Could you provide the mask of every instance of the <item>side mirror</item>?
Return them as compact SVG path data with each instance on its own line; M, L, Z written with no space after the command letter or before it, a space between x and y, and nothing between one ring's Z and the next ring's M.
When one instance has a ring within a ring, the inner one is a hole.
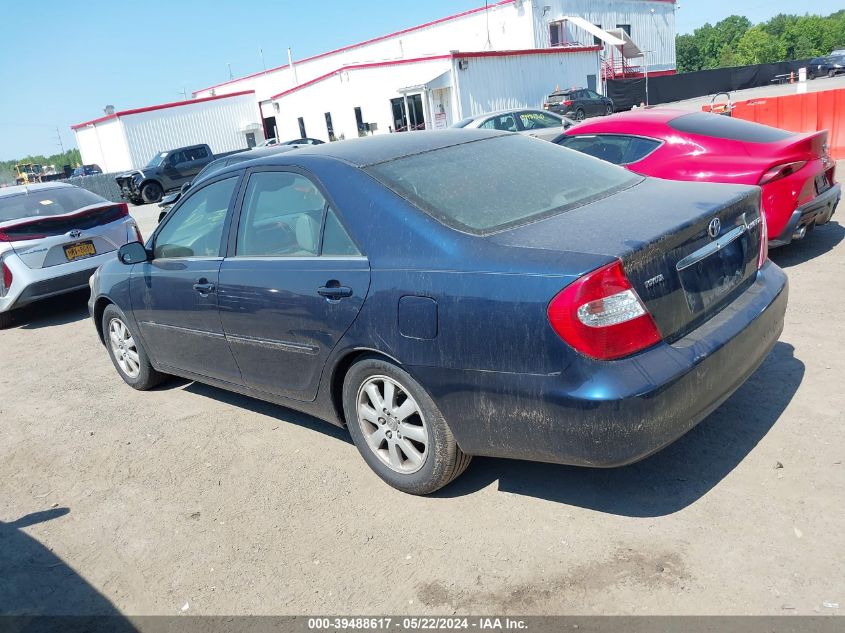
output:
M123 264L130 265L149 261L151 259L150 254L141 242L131 242L124 245L118 250L118 258Z
M165 218L169 211L169 208L161 211L159 214L157 222L160 223Z
M183 184L181 188L181 194L183 195L188 191L191 186L191 182L189 181Z

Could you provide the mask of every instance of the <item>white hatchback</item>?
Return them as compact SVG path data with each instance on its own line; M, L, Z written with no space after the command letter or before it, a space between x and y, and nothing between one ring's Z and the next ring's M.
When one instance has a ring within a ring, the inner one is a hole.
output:
M37 300L85 288L91 275L104 261L115 256L115 251L128 242L141 240L140 232L125 203L113 203L87 190L66 183L43 183L0 188L0 328L9 326L13 320L13 310Z

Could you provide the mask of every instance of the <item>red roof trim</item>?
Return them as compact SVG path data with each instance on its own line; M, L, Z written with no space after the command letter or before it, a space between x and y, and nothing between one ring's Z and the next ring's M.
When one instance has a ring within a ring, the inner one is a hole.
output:
M419 25L353 44L305 58L294 62L295 65L308 62L354 49L427 28L446 22L472 15L493 8L513 4L516 0L501 0L486 6L480 7L448 16ZM255 73L221 83L205 88L194 91L193 95L203 91L212 90L233 83L257 77L269 73L290 68L287 64L267 70ZM673 2L676 0L660 0Z
M320 82L342 72L353 70L365 69L447 59L458 59L488 57L505 57L529 55L554 55L584 52L594 52L602 50L602 46L587 46L583 47L545 49L534 49L499 51L469 52L458 52L441 55L407 59L365 63L345 66L310 80L270 97L271 102L275 100Z
M247 90L234 93L216 96L207 97L185 101L167 103L139 108L121 111L85 122L70 126L74 130L125 116L163 109L196 104L220 99L229 98L250 94L254 94L254 90Z

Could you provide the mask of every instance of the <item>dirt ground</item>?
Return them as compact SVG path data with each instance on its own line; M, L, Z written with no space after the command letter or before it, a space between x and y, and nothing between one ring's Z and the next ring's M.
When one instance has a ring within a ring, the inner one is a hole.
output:
M478 458L460 480L430 498L415 498L390 489L368 469L343 431L299 413L204 386L175 380L150 393L135 392L118 378L87 317L84 293L47 302L25 312L18 326L0 334L0 613L251 614L507 613L528 614L837 614L845 601L843 522L845 423L845 327L845 232L842 207L834 220L801 243L771 253L790 276L790 301L783 337L759 371L721 408L681 440L639 465L606 471ZM146 233L154 226L155 208L135 209Z

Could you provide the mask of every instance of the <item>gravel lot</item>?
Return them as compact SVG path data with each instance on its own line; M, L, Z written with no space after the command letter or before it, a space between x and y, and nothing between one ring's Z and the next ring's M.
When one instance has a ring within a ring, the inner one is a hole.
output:
M344 432L305 415L201 385L175 380L150 393L137 393L119 380L87 316L84 292L28 309L17 326L0 334L0 612L170 614L480 613L549 614L837 614L845 598L842 500L845 496L845 407L842 308L845 303L845 208L804 242L771 254L790 276L791 294L784 335L760 370L720 409L680 441L643 463L607 471L477 458L463 477L431 498L415 498L392 490L368 470ZM155 224L157 207L134 208L146 234Z

